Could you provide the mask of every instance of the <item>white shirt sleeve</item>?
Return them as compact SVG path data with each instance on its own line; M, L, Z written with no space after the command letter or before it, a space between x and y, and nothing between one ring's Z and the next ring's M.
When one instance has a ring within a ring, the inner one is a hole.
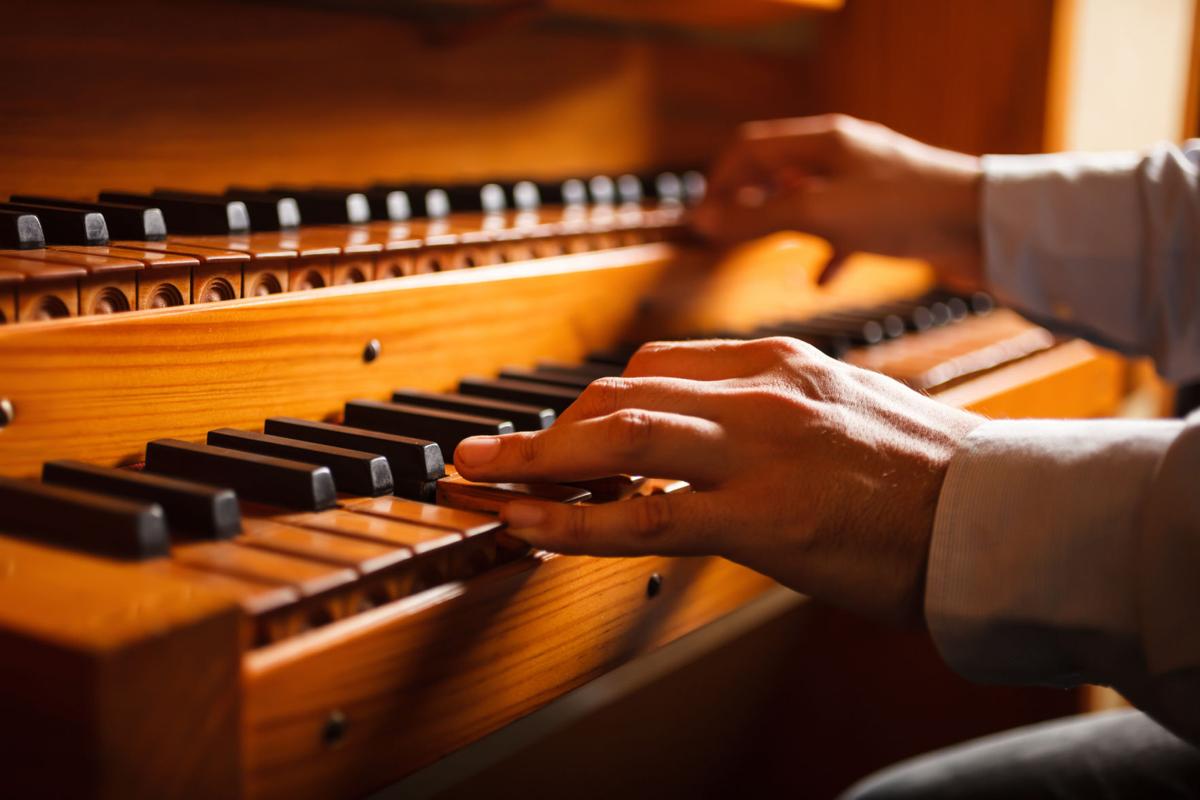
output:
M1153 356L1162 372L1172 379L1190 381L1200 376L1200 142L1193 139L1183 149L1165 143L1145 153L1059 154L1024 156L986 156L983 161L982 232L986 277L997 298L1048 324L1060 326L1129 352Z
M1087 682L1116 686L1140 706L1186 736L1200 739L1200 491L1200 415L1182 421L991 421L968 435L948 470L937 510L927 575L926 616L934 639L945 660L965 677L983 682L1032 683L1066 686Z

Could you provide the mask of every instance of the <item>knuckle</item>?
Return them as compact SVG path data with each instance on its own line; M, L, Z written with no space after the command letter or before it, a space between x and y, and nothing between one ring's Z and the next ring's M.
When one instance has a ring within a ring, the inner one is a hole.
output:
M586 546L593 528L591 516L587 508L574 508L566 517L563 532L565 545L563 549L568 549L576 552Z
M604 415L614 412L623 406L624 398L631 385L629 380L618 377L601 377L591 382L585 389L580 398L585 408L594 415Z
M794 338L785 336L777 336L755 340L754 345L768 356L779 361L788 360L802 352L803 343Z
M632 516L633 532L640 537L649 537L661 534L669 530L672 524L673 514L672 504L670 498L665 496L650 496L631 503Z
M541 455L544 449L539 436L535 434L526 433L516 434L511 440L515 442L515 450L518 457L522 463L530 464L536 462Z
M630 456L643 452L649 445L654 435L655 423L653 415L641 409L621 409L611 414L611 438L616 450L623 455Z
M855 119L847 114L834 112L826 115L829 129L838 132L845 132L852 128L853 124L855 123Z

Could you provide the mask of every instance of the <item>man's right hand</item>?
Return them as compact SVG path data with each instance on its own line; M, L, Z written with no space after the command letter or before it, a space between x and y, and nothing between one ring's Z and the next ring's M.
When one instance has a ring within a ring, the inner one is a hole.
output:
M942 283L964 291L982 288L979 222L982 173L978 158L925 145L880 125L838 115L746 123L710 173L706 199L694 214L695 227L704 236L730 243L785 229L809 233L828 239L834 247L835 263L854 250L925 259L934 266Z

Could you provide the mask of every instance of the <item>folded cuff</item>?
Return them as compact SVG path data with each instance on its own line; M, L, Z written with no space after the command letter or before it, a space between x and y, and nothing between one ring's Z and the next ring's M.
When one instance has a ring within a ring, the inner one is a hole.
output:
M1178 421L1001 421L986 422L965 439L947 473L936 514L927 579L926 614L935 642L947 662L967 678L977 681L1069 685L1081 682L1105 682L1106 674L1120 672L1121 661L1139 657L1136 570L1138 532L1144 505L1160 458L1183 427Z

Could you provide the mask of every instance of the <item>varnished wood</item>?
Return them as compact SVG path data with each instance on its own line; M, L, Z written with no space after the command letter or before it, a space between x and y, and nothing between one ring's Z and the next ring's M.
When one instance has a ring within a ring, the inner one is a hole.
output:
M27 259L14 255L0 255L0 269L20 275L20 280L15 282L14 296L15 318L18 322L36 321L59 316L77 316L79 307L79 280L87 274L82 268L64 264L47 263L36 259Z
M239 774L240 632L234 605L226 596L162 572L159 562L128 564L88 557L0 536L0 648L0 702L6 723L0 736L7 766L6 791L16 796L135 798L237 796Z
M17 286L24 281L24 275L14 270L6 270L0 264L0 324L11 324L17 320Z
M595 559L542 557L499 569L464 585L453 584L258 651L246 659L247 793L249 798L356 796L380 786L535 709L546 698L562 694L623 661L664 644L732 609L771 586L767 579L718 559ZM347 716L346 736L334 746L323 745L320 733L332 710ZM663 592L648 599L645 582L655 571L663 575ZM492 634L500 629L508 633L501 641Z

